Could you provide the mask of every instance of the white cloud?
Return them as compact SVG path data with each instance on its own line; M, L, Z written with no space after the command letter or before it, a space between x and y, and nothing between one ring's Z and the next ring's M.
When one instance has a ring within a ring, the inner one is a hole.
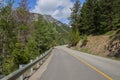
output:
M32 12L44 14L48 14L53 16L55 18L59 20L66 19L70 16L71 10L70 9L73 5L72 1L70 0L37 0L37 2L34 9L33 8Z

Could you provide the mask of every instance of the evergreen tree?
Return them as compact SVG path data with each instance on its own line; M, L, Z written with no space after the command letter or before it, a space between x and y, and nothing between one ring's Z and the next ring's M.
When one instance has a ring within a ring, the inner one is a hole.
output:
M74 31L77 27L78 29L79 23L79 19L80 11L81 7L80 2L81 1L77 0L76 1L74 4L73 8L71 8L72 13L71 14L69 18L70 19L70 23L72 27L72 28Z
M80 35L79 37L79 33L78 29L79 25L80 21L79 23L80 19L80 15L79 17L80 13L80 9L81 9L80 1L78 0L76 0L73 6L73 8L71 8L72 13L71 14L69 18L70 19L70 23L72 27L72 30L69 34L69 47L74 46L78 43L79 39Z
M113 4L114 0L100 0L99 2L98 0L99 8L100 12L99 10L100 16L100 26L101 32L104 32L102 33L112 30L113 24L112 25L113 17L113 11L114 13L113 8Z
M113 16L112 14L113 18L112 16L113 20L112 22L113 24L113 28L111 29L115 30L119 28L120 28L120 0L114 0L113 7Z
M12 13L12 2L7 3L7 6L1 8L0 13L0 53L2 53L3 57L6 58L7 58L7 56L11 53L13 48L14 48L14 45L16 41L16 24L13 16L12 15L13 11Z
M15 20L13 16L13 11L12 9L13 1L11 0L8 2L6 2L6 6L2 6L1 10L0 11L0 53L2 57L1 63L2 61L2 65L1 64L0 67L1 65L3 69L2 68L3 72L1 73L6 74L7 74L13 71L15 69L12 67L16 66L14 64L14 60L12 56L11 56L15 46L16 41L17 43L17 39L16 35L17 29L16 25L17 25Z
M98 24L97 23L98 18L97 20L97 14L95 14L95 9L97 9L96 2L96 0L85 0L87 1L83 4L83 8L82 6L80 17L81 15L81 23L79 27L79 29L80 33L85 34L90 34L96 31L97 32L95 29L97 29Z
M118 0L86 0L86 1L83 5L81 11L79 22L80 26L79 24L79 30L81 34L87 34L87 35L91 34L95 35L98 34L102 34L112 30L116 30L116 29L120 28L120 23L119 25L120 21L120 13L119 11L120 7L119 5L120 1Z

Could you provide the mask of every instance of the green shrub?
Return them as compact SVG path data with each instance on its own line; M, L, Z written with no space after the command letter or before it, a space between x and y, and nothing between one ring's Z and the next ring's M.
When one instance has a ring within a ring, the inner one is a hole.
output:
M80 38L79 31L78 30L74 31L72 31L74 30L70 31L69 36L69 47L74 46L79 42Z
M81 47L85 46L87 44L88 40L87 35L83 35L81 38L82 42L82 46Z
M36 46L38 45L34 39L35 38L30 38L25 49L25 54L29 54L30 55L30 59L35 59L40 53L39 54L40 48Z
M14 63L14 58L10 58L12 57L8 58L3 61L2 68L2 73L3 75L7 75L15 70L15 66L16 66Z
M30 58L30 57L29 53L25 52L25 50L24 46L20 43L16 43L16 46L14 50L13 51L12 55L15 61L15 62L17 65L22 64L27 64L29 62Z

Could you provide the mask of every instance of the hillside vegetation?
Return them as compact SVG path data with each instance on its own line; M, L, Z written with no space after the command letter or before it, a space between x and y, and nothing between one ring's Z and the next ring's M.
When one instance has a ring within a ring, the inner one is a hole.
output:
M81 4L79 0L75 0L77 1L75 2L73 8L71 8L72 13L69 19L70 19L70 23L72 27L72 33L70 34L79 33L79 35L77 35L71 36L69 44L69 48L70 47L76 46L79 50L93 54L104 56L116 57L120 57L120 23L120 0L86 0L86 1L81 7L80 3Z
M70 29L66 26L65 27L62 23L61 25L55 24L51 22L44 19L43 15L39 14L35 15L35 14L29 12L29 9L27 3L28 0L21 0L18 7L14 9L13 10L13 6L14 2L11 0L9 1L5 0L6 2L6 4L5 5L1 3L0 6L0 75L7 75L12 72L18 69L19 65L22 64L28 64L31 59L35 59L38 55L39 56L47 50L54 46L59 45L61 45L67 43L67 37L62 35L67 35L67 31Z

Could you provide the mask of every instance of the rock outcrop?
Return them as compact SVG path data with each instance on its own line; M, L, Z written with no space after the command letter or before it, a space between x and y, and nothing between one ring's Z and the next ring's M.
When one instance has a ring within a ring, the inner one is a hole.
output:
M120 31L119 29L111 39L108 45L108 48L107 49L109 52L108 56L115 57L119 57L120 59Z

